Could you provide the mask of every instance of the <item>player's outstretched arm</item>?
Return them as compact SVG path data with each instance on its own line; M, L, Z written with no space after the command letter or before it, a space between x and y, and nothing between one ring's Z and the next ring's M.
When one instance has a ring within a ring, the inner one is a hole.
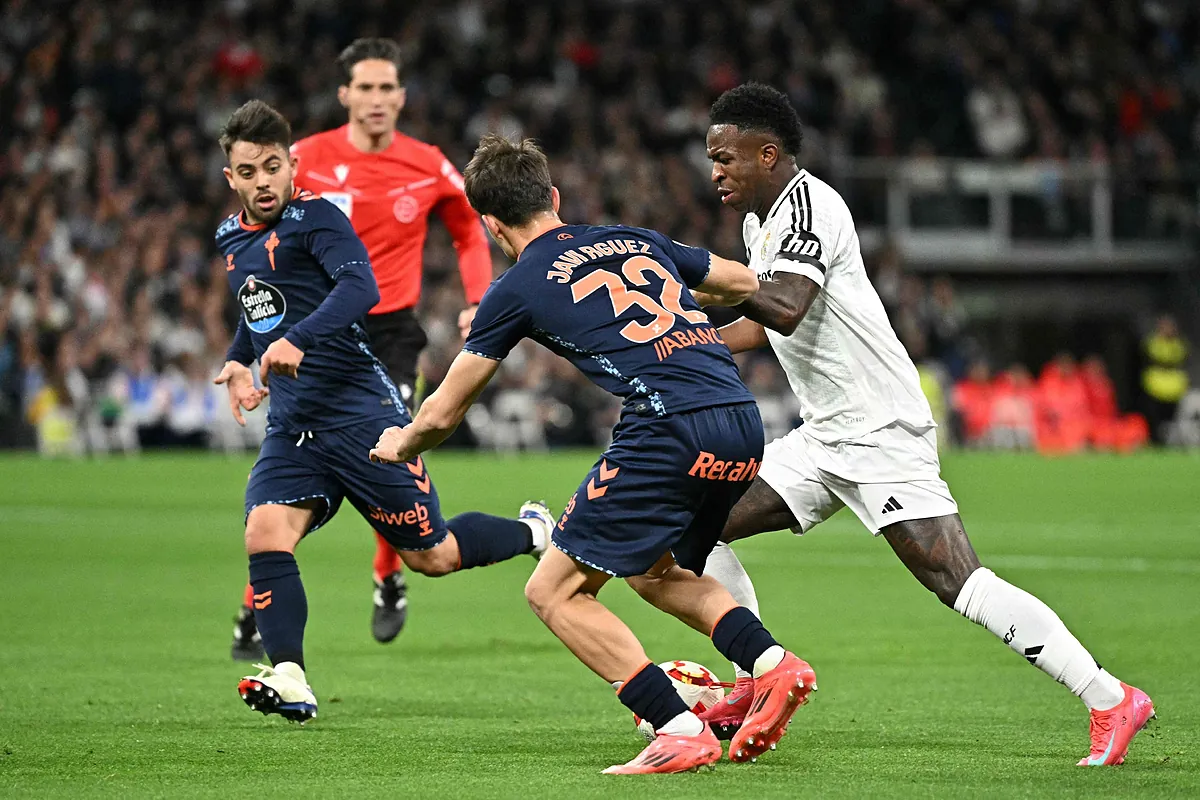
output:
M809 310L821 288L816 282L805 276L788 272L776 272L772 280L762 281L758 292L752 297L736 306L746 318L785 335L791 335Z
M751 298L760 288L757 276L746 266L738 262L722 258L710 253L708 276L694 289L702 295L702 305L729 306L736 306Z
M410 425L403 427L391 427L385 430L370 455L372 461L398 463L410 461L420 454L435 447L449 437L465 417L467 412L499 368L499 361L462 351L456 358L439 388L423 402L416 417Z
M718 329L723 340L733 354L759 349L770 344L764 328L761 324L746 318L742 318Z

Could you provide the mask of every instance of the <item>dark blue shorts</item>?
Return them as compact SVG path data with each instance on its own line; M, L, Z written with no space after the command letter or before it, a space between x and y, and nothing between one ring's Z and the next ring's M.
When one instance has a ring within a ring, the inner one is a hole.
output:
M430 549L444 540L448 532L441 514L437 493L421 458L407 464L375 464L367 456L385 428L402 423L397 417L368 421L340 429L300 434L268 433L261 446L259 456L251 472L245 495L246 517L256 506L272 504L293 504L303 500L323 500L309 532L323 525L336 514L344 497L396 550L418 551Z
M701 575L708 556L719 537L731 509L746 490L761 466L765 438L758 409L754 402L695 410L656 419L627 412L614 431L614 439L567 505L552 536L553 545L585 565L622 578L644 574L669 550L679 565Z

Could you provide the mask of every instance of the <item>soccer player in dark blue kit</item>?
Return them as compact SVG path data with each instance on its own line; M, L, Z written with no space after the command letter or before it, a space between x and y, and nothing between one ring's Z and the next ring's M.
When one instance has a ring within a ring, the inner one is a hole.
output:
M392 544L409 567L432 577L544 550L553 519L543 504L526 503L517 521L473 512L443 522L432 480L419 456L389 465L370 462L367 452L386 428L411 421L395 385L373 353L360 321L380 298L366 250L345 216L333 203L294 190L290 126L280 114L261 101L250 101L231 115L219 139L230 163L224 171L243 208L221 224L215 237L241 317L224 367L216 382L227 386L233 415L242 423L241 409L253 409L270 393L267 433L245 492L245 536L256 621L271 666L239 683L239 692L250 708L302 722L316 716L317 703L304 674L303 639L308 607L293 550L302 538L332 518L345 498ZM256 389L249 366L257 357L264 389Z
M527 336L575 363L592 381L623 399L624 409L612 443L567 504L544 555L525 589L535 613L580 660L615 687L622 702L656 729L657 737L635 760L605 770L613 774L680 772L718 761L722 748L710 729L685 705L665 673L651 661L631 631L595 598L610 577L624 578L644 599L711 637L718 650L757 678L754 710L732 739L730 758L746 761L774 747L794 713L816 685L810 665L779 646L752 612L738 605L717 581L700 573L732 507L758 471L765 440L758 410L726 346L686 288L696 288L728 304L741 303L758 289L758 279L746 267L638 227L564 225L545 156L532 141L514 142L493 134L483 138L464 174L466 194L495 241L516 263L486 290L464 347L439 388L425 401L412 424L384 431L370 458L403 464L440 443L455 429L513 347Z

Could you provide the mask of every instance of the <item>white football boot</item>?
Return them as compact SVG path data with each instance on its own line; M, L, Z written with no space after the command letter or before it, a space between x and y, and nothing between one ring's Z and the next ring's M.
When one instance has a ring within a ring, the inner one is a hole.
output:
M278 714L289 720L303 724L317 716L317 700L306 681L303 669L295 662L282 662L274 667L261 664L252 665L262 671L256 676L246 676L238 683L238 691L241 697L250 708L265 714Z

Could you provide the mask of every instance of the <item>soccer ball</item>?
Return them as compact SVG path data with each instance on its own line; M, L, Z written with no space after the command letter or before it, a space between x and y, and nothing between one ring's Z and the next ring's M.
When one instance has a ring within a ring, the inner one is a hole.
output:
M725 691L718 678L711 670L697 663L684 660L677 660L661 663L660 668L668 675L678 693L692 712L699 714L724 699ZM651 723L634 715L634 720L638 730L648 742L653 741L657 736Z

